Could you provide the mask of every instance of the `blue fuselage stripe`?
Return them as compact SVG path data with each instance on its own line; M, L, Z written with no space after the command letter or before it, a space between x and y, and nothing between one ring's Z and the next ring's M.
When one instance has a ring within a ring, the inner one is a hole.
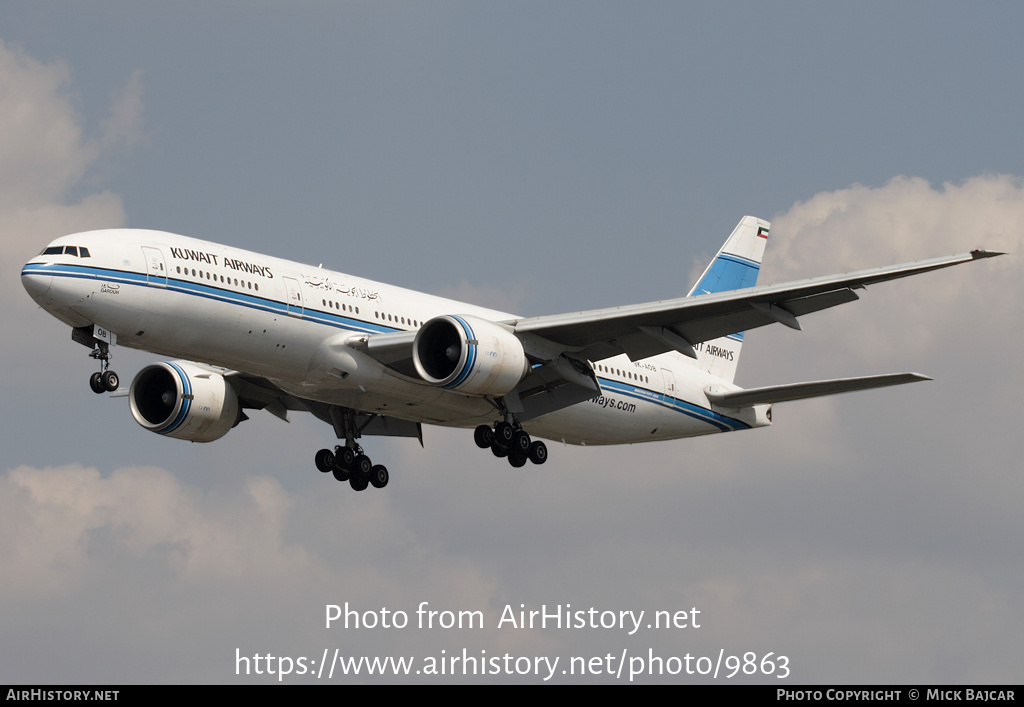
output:
M600 377L598 379L603 391L607 390L634 399L663 406L672 410L707 423L722 431L731 431L749 429L749 425L743 422L720 414L711 410L689 402L668 396L663 393L618 381Z
M27 264L22 271L22 276L36 274L77 279L95 279L110 282L162 289L212 300L277 314L288 314L288 307L286 303L263 297L259 297L186 280L167 278L165 286L163 276L159 286L149 282L148 276L142 273L69 265ZM383 333L401 331L398 327L390 327L306 307L304 313L304 319L335 327L362 333Z

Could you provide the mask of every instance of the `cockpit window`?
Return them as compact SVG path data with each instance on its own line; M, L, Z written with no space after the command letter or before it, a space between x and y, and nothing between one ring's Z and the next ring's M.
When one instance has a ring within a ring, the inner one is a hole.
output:
M41 255L58 255L63 254L86 258L90 256L89 250L85 247L69 246L48 246L42 251Z

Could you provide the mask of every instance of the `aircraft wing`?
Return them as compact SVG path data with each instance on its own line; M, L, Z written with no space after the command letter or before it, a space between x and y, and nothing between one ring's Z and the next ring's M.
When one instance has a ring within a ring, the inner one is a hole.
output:
M633 361L674 350L696 359L695 344L778 322L799 330L798 317L858 299L855 289L998 255L994 251L975 250L968 253L780 284L738 289L641 304L563 314L507 320L497 324L514 331L535 367L503 400L522 421L581 402L600 393L601 388L589 362L625 353ZM821 382L778 387L718 396L718 404L730 406L766 401L774 402L921 380L915 375ZM354 338L347 342L400 373L416 378L411 360L416 331L405 331Z
M524 342L528 351L571 352L584 359L597 360L623 353L636 360L673 350L695 357L694 344L774 323L800 329L798 317L858 299L855 289L1002 254L994 251L975 250L968 253L798 281L598 310L527 318L506 322ZM530 343L534 336L543 341Z

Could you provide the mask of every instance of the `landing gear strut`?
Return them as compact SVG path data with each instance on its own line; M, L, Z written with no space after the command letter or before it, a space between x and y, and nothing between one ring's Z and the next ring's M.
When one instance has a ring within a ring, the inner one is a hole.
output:
M530 436L517 422L501 421L496 424L493 429L487 425L479 425L474 431L474 440L478 447L483 449L490 448L495 457L506 457L511 466L518 468L524 466L528 460L536 464L543 464L547 459L547 449L544 442L531 440Z

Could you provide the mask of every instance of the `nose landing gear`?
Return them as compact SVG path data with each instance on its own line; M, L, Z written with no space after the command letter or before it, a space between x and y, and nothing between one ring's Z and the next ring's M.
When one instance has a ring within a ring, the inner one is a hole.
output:
M97 341L95 347L90 354L90 357L100 360L100 371L92 374L89 383L92 390L98 394L116 391L119 386L119 377L116 373L108 368L110 359L109 346L105 341Z

